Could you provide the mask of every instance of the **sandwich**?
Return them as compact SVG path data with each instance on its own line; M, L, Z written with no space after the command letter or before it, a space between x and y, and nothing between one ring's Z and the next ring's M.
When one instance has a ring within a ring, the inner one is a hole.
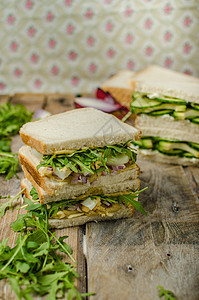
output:
M20 135L22 140L25 144L19 151L19 158L25 177L21 183L22 188L25 188L25 194L28 199L39 201L42 205L46 205L49 211L49 222L51 226L57 228L81 225L89 221L99 221L109 219L117 219L132 216L139 191L140 184L139 175L139 168L136 163L136 149L132 142L139 141L141 132L138 129L123 123L113 116L92 108L82 108L51 116L41 120L24 124L20 130Z
M199 81L186 82L172 81L174 82L152 81L148 80L148 81L137 83L135 92L133 94L133 100L131 104L131 112L137 115L135 123L137 128L139 128L142 132L142 137L140 141L134 143L139 147L139 152L142 158L153 158L153 160L160 162L179 164L186 166L189 165L199 165Z
M133 72L129 70L124 70L120 71L106 80L101 85L101 89L105 91L110 93L117 101L128 108L130 108L130 104L132 101L132 95L136 88L136 85L141 82L148 82L146 81L167 83L175 81L175 82L188 83L199 83L199 79L195 77L184 74L155 65L150 65L142 70L137 72Z
M134 77L135 73L129 70L122 70L112 76L103 83L100 88L104 91L109 93L115 100L124 106L128 107L129 109L129 105L132 101L132 94L134 90L134 86L132 85L132 81Z

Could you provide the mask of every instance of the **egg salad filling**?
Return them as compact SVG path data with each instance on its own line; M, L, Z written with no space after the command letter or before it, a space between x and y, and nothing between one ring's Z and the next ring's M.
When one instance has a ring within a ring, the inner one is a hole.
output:
M82 216L95 216L99 215L103 216L111 216L117 211L121 209L121 207L128 207L134 209L134 208L140 211L146 215L146 213L140 202L138 200L138 194L146 189L146 188L142 190L133 192L121 193L116 193L112 195L103 195L87 196L83 199L81 196L80 199L63 200L56 202L52 202L47 204L41 205L43 204L38 203L39 199L38 193L34 187L30 190L30 195L33 201L34 201L35 209L38 210L45 205L47 210L48 218L55 219L70 219Z

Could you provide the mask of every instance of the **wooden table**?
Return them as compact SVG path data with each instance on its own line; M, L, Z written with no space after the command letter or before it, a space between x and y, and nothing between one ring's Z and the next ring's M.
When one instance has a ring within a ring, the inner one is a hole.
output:
M97 223L93 222L79 227L57 230L57 235L68 235L68 244L72 247L74 256L78 264L77 270L80 275L77 285L79 290L83 292L88 291L97 293L90 299L105 300L154 300L159 299L156 287L160 285L174 292L179 300L199 300L199 294L199 172L198 168L177 166L173 165L156 164L150 161L138 161L141 171L140 177L141 181L141 188L148 186L148 190L141 193L139 199L149 215L145 216L136 210L134 217L130 219ZM14 103L21 103L31 110L43 108L54 114L73 108L73 95L29 95L15 95L11 97L1 97L0 102L10 101ZM9 236L9 245L14 246L16 235L10 228L10 224L15 220L19 211L7 211L6 215L0 219L0 240L4 239ZM0 177L0 195L16 195L20 189L20 180L23 176L21 169L17 176L6 182L4 175ZM16 299L8 284L1 280L0 299ZM19 145L19 137L14 137L12 147L15 152Z

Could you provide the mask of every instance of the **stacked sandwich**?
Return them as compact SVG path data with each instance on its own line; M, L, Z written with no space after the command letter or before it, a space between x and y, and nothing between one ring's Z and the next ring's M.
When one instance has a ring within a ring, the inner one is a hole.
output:
M135 143L139 148L139 153L142 158L152 158L156 161L161 162L188 165L199 165L199 79L156 66L150 66L143 71L137 73L131 81L131 85L135 87L133 94L133 100L130 105L131 112L137 114L136 123L136 127L142 131L142 137L140 141Z
M37 200L38 198L41 204L47 204L48 214L50 225L57 228L79 225L83 224L89 221L99 221L109 219L117 219L132 216L134 207L132 206L136 203L140 182L138 178L139 173L139 169L136 163L136 150L132 143L140 138L140 131L131 126L124 124L113 116L91 108L86 108L71 111L51 116L41 120L27 123L20 129L20 133L22 140L26 145L22 146L19 152L19 159L23 169L25 177L20 184L25 190L26 198Z

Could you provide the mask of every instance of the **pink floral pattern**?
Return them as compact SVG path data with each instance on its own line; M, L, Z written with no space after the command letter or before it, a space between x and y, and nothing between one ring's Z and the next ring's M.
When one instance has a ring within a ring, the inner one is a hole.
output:
M164 8L164 14L167 15L171 14L171 13L173 9L173 8L170 3L167 3L165 7Z
M4 82L0 82L0 91L3 92L4 88L5 90L6 84Z
M36 28L34 26L30 26L28 29L28 36L30 37L34 37L36 33Z
M132 16L133 12L132 8L129 6L128 6L125 11L124 13L126 18L127 17L128 18Z
M40 89L42 85L42 81L40 79L36 79L34 82L34 85L36 89Z
M52 65L51 72L54 76L57 76L59 73L59 67L55 65L53 67Z
M172 33L170 31L166 31L164 35L164 39L166 43L167 42L171 41L172 37Z
M54 49L55 48L57 43L55 39L54 38L50 38L48 42L48 46L50 49Z
M31 10L32 9L34 4L33 1L29 0L27 0L25 6L28 10Z
M164 67L169 68L172 66L173 62L171 58L167 57L165 60L164 65Z
M187 16L186 18L185 16L183 23L184 27L191 27L189 26L193 23L192 22L191 18Z
M33 53L31 56L31 62L35 64L36 63L38 62L39 58L38 54L37 53Z
M89 7L86 11L85 16L87 19L92 19L94 14L93 10L90 8Z
M191 45L188 43L190 42L186 42L183 47L183 51L185 54L189 54L191 50Z
M64 93L81 93L81 88L85 92L94 91L106 78L117 70L126 69L137 71L144 68L151 63L156 64L199 77L198 55L199 51L198 38L198 19L196 1L180 1L169 0L157 1L155 6L153 0L143 0L127 1L111 0L92 1L70 0L50 1L49 4L34 0L12 0L12 5L3 5L1 9L2 20L1 25L0 38L3 42L0 55L0 93L8 93L13 91L22 90L41 92L53 92L57 90Z
M10 48L12 52L16 52L18 49L18 43L16 41L12 41L14 42L11 42Z
M7 23L10 25L14 24L15 20L15 16L13 14L9 14L7 18Z
M54 16L53 12L49 11L48 11L46 15L46 21L48 22L52 22L54 20Z
M126 37L125 42L128 44L132 44L134 38L132 34L130 33L128 33Z
M72 50L71 52L70 50L69 56L69 60L72 61L76 60L77 56L77 55L76 51Z
M14 76L18 78L21 77L22 73L22 70L19 68L15 68L14 73L13 71Z

